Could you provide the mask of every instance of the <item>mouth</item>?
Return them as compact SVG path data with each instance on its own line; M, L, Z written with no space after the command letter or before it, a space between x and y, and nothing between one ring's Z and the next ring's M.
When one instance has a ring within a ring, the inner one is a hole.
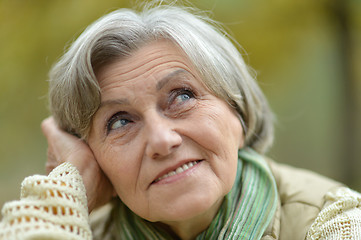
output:
M152 184L160 181L169 177L171 177L184 172L192 168L196 165L202 161L203 160L199 160L195 161L192 161L184 164L180 166L174 170L170 171L153 181Z

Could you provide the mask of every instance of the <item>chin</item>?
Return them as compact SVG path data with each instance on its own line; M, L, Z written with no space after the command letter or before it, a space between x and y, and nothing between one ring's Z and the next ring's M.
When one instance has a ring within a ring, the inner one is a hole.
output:
M213 216L217 213L220 206L223 200L224 196L217 198L208 194L197 194L197 196L188 197L184 196L177 198L176 201L160 205L157 212L154 216L156 217L147 220L154 222L164 222L162 223L173 222L190 220L200 216L209 215Z

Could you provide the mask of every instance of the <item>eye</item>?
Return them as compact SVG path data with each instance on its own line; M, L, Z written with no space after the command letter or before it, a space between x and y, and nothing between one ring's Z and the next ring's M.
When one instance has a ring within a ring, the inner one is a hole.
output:
M192 91L188 89L176 89L174 95L175 96L172 102L176 104L180 104L184 102L188 101L193 98L194 98L194 95Z
M188 93L184 93L178 96L177 97L178 100L183 101L189 100L191 97Z
M129 124L133 122L130 117L128 113L124 112L119 112L115 114L108 120L107 125L107 131L108 133L113 130L115 130L126 127Z

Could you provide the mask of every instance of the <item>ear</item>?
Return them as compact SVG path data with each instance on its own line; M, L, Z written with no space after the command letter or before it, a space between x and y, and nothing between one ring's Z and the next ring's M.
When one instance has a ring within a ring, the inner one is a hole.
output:
M244 146L244 141L246 137L247 132L247 128L246 124L243 119L241 115L239 115L239 121L241 122L242 130L241 138L243 138L240 141L239 149L243 148Z
M118 197L118 196L114 188L113 187L112 197Z
M244 142L245 138L244 131L242 131L240 135L239 144L238 149L242 149L244 146Z
M239 120L241 129L240 137L239 142L239 149L242 149L244 146L245 139L247 131L247 128L245 123L241 115L237 112L237 114L236 114Z

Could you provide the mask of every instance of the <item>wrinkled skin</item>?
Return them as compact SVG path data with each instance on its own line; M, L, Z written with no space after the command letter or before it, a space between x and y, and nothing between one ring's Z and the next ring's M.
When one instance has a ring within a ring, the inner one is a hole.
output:
M150 221L163 223L183 239L191 239L208 226L217 212L224 197L233 186L237 167L237 150L243 146L243 130L237 114L226 102L212 94L203 83L196 70L185 55L173 43L163 40L145 45L128 58L108 64L96 74L101 88L101 105L93 119L88 144L58 129L51 118L43 121L43 131L48 140L49 147L48 156L48 169L50 170L62 162L69 161L79 169L86 187L90 210L108 201L114 193L134 212L143 218ZM173 176L166 174L192 162L197 164Z

